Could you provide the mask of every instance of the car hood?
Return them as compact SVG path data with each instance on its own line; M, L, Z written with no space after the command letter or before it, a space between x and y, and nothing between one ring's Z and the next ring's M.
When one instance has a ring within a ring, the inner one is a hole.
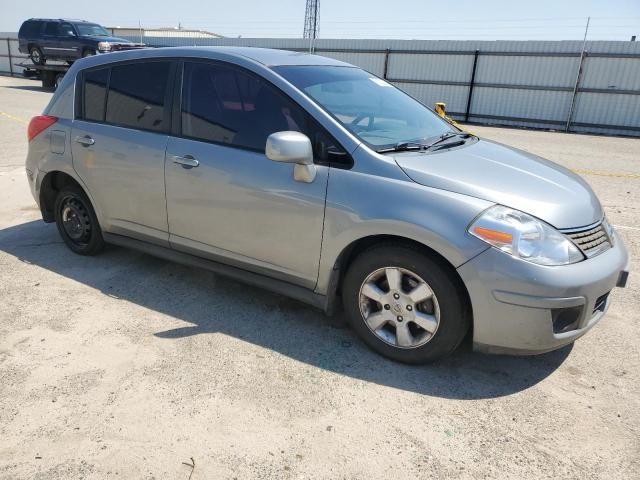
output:
M108 42L112 43L129 44L134 43L129 40L123 38L111 36L91 36L85 38L89 38L98 42Z
M490 201L528 213L560 229L575 228L590 225L602 219L603 211L599 201L592 190L584 180L564 167L529 153L486 140L480 140L472 144L459 148L431 153L409 152L395 154L395 161L412 180L426 186L468 195Z

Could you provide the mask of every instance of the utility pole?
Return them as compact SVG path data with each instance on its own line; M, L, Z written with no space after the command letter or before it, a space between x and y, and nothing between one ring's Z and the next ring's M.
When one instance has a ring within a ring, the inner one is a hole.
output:
M309 39L309 52L313 54L314 44L319 32L319 15L320 11L319 8L320 0L306 0L306 6L303 38Z

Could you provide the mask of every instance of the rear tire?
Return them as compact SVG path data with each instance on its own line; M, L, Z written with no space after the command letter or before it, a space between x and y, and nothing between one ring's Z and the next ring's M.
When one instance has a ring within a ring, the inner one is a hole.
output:
M39 47L35 46L29 50L29 56L32 62L36 65L43 65L46 63L46 59L42 51Z
M75 253L82 255L96 255L104 249L104 241L97 217L89 199L82 189L74 185L67 185L62 188L57 195L55 202L55 219L58 230L65 244Z
M64 73L59 73L55 76L54 85L54 89L57 90L64 77Z
M408 245L382 244L371 248L359 255L351 264L343 282L342 296L349 323L366 344L377 352L396 361L412 364L423 364L438 360L453 352L463 340L469 328L470 320L467 295L453 269L440 259L433 258L420 249Z

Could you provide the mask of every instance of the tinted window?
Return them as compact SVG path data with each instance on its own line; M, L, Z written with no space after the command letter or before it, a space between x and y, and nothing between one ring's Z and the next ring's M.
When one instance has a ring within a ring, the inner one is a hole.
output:
M106 122L122 126L155 131L161 131L166 129L164 107L171 64L170 62L145 62L112 67L107 101Z
M184 136L256 150L264 151L267 137L272 133L279 131L290 130L308 133L308 115L298 106L269 83L255 76L234 67L201 63L186 63L184 70L182 109L182 132Z
M84 73L84 84L83 97L84 113L83 118L87 120L100 121L104 121L104 112L106 91L109 75L109 68L101 68L103 69L89 71Z
M56 36L58 35L58 22L46 22L44 33L45 35Z
M40 29L41 23L36 21L26 21L22 26L19 33L20 36L28 36L32 37L38 35Z
M69 23L65 22L60 24L60 35L64 37L71 37L75 36L75 32L73 26Z

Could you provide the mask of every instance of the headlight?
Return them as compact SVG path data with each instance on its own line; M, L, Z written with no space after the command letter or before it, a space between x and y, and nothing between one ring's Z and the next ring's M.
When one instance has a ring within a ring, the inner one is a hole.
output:
M103 51L110 51L111 49L112 48L110 43L108 42L99 42L98 45L98 50Z
M585 258L576 245L553 227L525 213L509 208L497 205L488 209L475 220L469 228L469 233L486 242L498 249L517 258L541 265L564 265L581 261Z

